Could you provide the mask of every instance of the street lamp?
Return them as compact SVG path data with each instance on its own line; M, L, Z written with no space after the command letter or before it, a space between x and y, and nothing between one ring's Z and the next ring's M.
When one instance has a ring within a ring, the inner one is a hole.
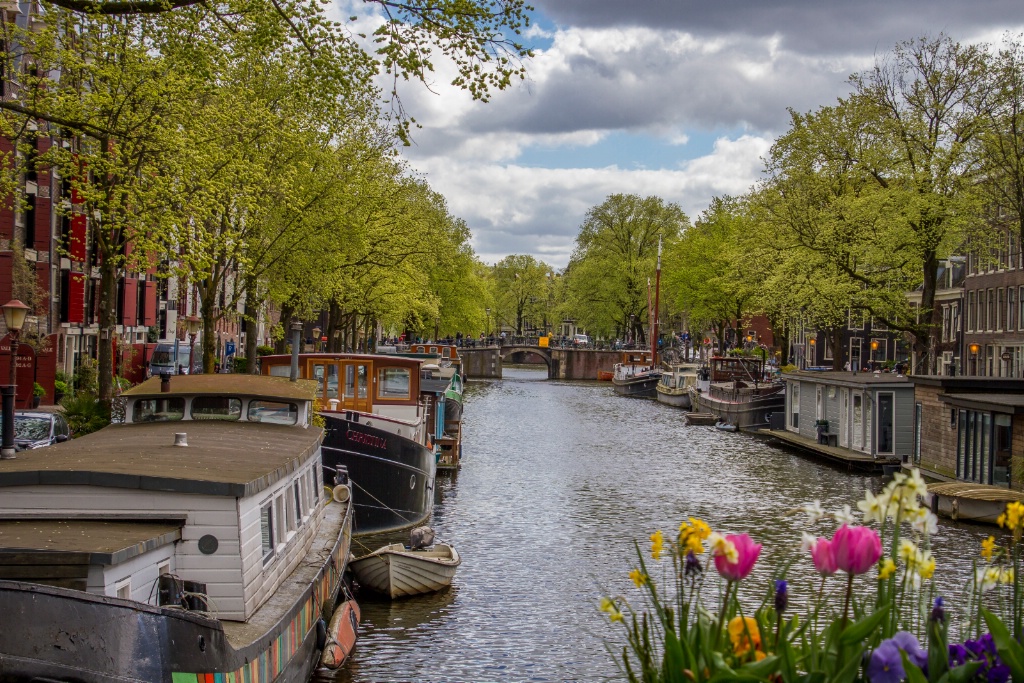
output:
M972 374L977 375L977 356L980 350L980 345L977 343L971 343L968 347L971 356L972 364Z
M631 346L635 345L634 342L635 316L635 314L630 314L630 325L628 337L628 341Z
M190 347L189 354L189 366L186 374L191 374L194 366L194 347L195 339L202 326L202 319L194 315L190 315L183 319L185 330L189 337L189 343Z
M321 328L317 327L312 328L313 344L313 352L316 353L320 351L320 342Z
M487 334L488 339L491 333L490 328L490 316L491 310L488 306L485 310L486 318Z
M19 300L12 300L2 306L4 320L8 330L10 342L10 356L9 385L2 387L2 439L0 439L0 459L15 459L14 428L14 422L18 342L29 308Z

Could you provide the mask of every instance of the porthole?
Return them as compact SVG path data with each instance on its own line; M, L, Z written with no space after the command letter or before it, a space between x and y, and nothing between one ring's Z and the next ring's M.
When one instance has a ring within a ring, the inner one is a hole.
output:
M410 489L414 489L416 485L416 476L414 473L410 478Z

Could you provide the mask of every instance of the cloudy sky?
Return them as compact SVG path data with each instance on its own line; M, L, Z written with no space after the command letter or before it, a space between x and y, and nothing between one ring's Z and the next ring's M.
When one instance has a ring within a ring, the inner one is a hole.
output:
M848 93L847 76L868 67L900 41L943 32L962 42L999 42L1005 33L1024 33L1024 3L1017 0L573 0L534 0L533 25L527 38L536 55L528 64L529 79L481 105L447 84L453 73L440 67L430 89L408 85L401 90L404 107L422 125L404 156L449 202L450 211L468 223L477 255L491 264L510 254L530 254L556 267L565 267L586 211L614 193L653 194L680 205L693 220L715 195L744 193L757 179L770 143L788 124L787 107L806 112Z

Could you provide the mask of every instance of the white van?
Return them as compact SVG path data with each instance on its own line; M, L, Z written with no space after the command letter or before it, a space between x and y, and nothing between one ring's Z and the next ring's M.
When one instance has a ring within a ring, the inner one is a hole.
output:
M588 335L584 334L575 334L573 340L574 346L584 346L589 345L590 341Z

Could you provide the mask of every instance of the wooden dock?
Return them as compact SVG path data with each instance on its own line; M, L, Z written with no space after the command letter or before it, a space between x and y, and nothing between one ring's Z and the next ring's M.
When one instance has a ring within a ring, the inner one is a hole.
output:
M711 413L693 412L684 413L685 419L688 425L699 426L713 426L720 420L717 416Z
M854 470L873 473L881 473L891 468L895 469L899 467L899 460L895 458L877 458L867 454L848 449L821 444L815 440L795 433L783 430L759 430L746 432L770 440L774 440L785 446L790 447L800 452L814 456L840 466L845 466L850 472Z

